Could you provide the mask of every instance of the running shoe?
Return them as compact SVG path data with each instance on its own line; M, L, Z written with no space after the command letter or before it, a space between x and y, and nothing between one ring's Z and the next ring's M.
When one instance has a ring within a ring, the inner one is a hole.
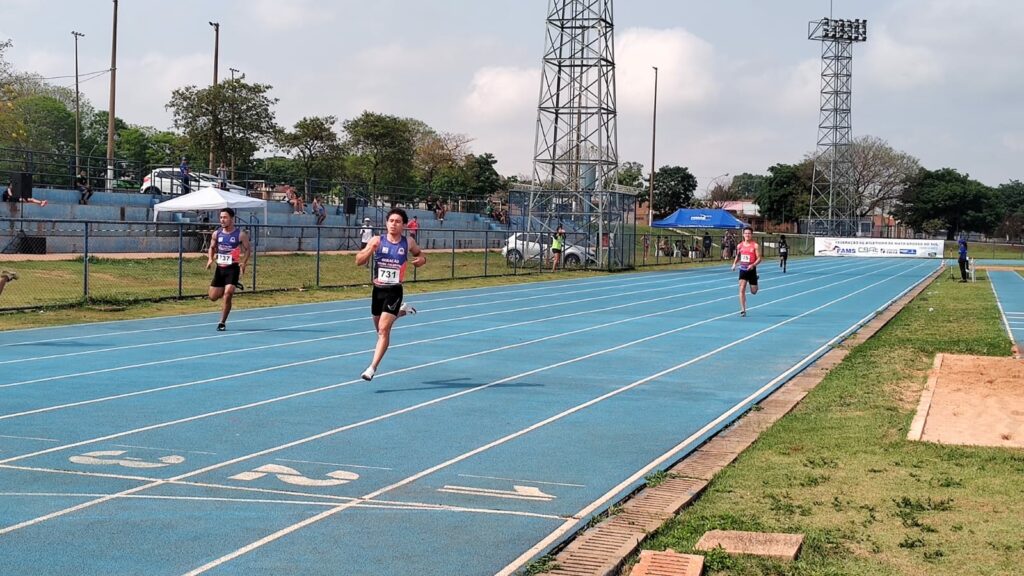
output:
M362 380L371 381L375 374L375 369L371 366L366 369L361 375Z
M399 310L404 315L413 315L417 313L417 309L408 303L403 303Z
M244 291L244 284L243 286L242 282L237 282L235 285L236 289L240 291Z
M12 271L4 270L0 272L0 276L5 277L9 281L17 280L19 276L16 272Z
M226 324L222 322L217 324L217 331L226 331Z
M746 316L746 312L747 311L743 310L740 313L741 318Z

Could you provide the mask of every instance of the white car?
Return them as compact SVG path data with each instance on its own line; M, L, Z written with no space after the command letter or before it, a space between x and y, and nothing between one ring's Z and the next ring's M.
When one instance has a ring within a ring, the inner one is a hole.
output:
M155 169L144 177L140 189L140 193L177 195L183 193L181 176L179 167L165 167ZM189 175L189 192L197 191L201 187L220 187L220 180L215 175L192 171ZM228 182L227 187L228 191L244 195L248 194L246 188Z
M520 265L527 261L546 259L551 257L550 247L551 233L520 232L510 235L502 249L501 253L509 265ZM585 263L592 265L597 264L597 260L592 251L576 245L571 245L567 243L563 250L562 264L566 267L578 267Z

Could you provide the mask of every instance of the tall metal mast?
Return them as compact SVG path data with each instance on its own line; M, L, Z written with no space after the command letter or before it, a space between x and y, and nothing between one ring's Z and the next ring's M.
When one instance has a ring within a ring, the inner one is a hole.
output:
M816 154L815 153L808 227L809 234L847 237L856 235L858 224L858 203L854 182L852 151L851 104L852 43L867 41L867 20L824 19L809 22L808 38L822 43L822 74L821 103Z

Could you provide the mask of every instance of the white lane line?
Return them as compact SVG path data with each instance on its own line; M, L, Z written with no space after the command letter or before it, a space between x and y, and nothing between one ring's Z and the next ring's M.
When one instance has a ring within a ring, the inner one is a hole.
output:
M243 314L247 312L265 310L281 310L298 306L311 306L329 304L340 302L353 302L357 305L343 308L327 309L306 312L265 316L247 317L232 320L233 324L301 316L329 314L329 313L365 310L366 297L355 299L290 305L284 306L246 309L235 312ZM550 290L550 284L557 282L566 283L570 280L538 282L511 286L507 289L481 294L447 296L435 298L431 296L460 292L466 290L486 290L482 288L449 290L438 292L422 293L422 300L433 303L442 301L489 297L500 295ZM191 329L208 327L210 321L201 323L112 332L88 334L32 341L13 342L0 344L0 348L16 346L24 346L72 340L82 340L109 336L142 333L178 329ZM192 314L120 321L101 322L52 327L45 327L17 330L8 333L88 326L100 326L116 322L137 322L200 316L216 317L213 311ZM622 277L615 277L586 283L587 285L624 282ZM521 285L523 289L514 289ZM682 272L674 275L681 276Z
M285 370L299 366L369 353L371 349L355 351L272 366L254 370L119 394L110 396L51 406L15 413L0 415L0 420L10 419L131 397L144 395L259 374L277 370ZM545 322L570 317L597 313L634 306L647 305L654 302L734 288L730 286L720 286L680 294L676 294L643 301L635 301L604 308L587 310L514 323L510 323L477 330L447 334L442 336L393 345L392 349L463 337L491 331L506 330L525 325ZM419 323L408 327L449 322L455 322L471 318L513 312L517 310L505 310L483 313L479 315ZM632 293L619 293L579 300L575 303L612 298L619 299ZM770 288L775 289L815 281L815 278L804 278ZM561 307L565 304L559 302L525 308L519 310L535 310L548 307ZM360 383L354 380L315 390L318 391L328 390L334 387ZM681 308L671 309L659 312L654 315L665 314L686 309L693 305L688 305ZM699 304L721 301L730 298L727 296ZM372 330L359 333L342 335L346 337L355 335L372 333ZM636 290L635 293L651 293L650 289ZM294 394L278 397L277 399L295 398ZM343 336L327 337L325 338L339 338ZM523 344L533 343L529 341Z
M992 291L998 308L1002 317L1003 323L1009 339L1012 344L1016 343L1015 338L1011 324L999 297L999 293L996 289L996 284L1000 276L997 272L990 272L990 287Z
M124 370L226 355L231 355L254 351L306 344L374 333L373 329L308 339L281 342L245 348L236 348L215 352L171 358L127 365L46 377L4 384L0 384L0 388L5 388ZM560 301L512 309L493 310L478 314L398 326L396 329L407 329L412 327L459 321L514 312L525 311L543 308L565 306L568 302ZM619 297L623 292L615 292L611 294L582 299L575 299L570 303L577 303ZM428 312L437 312L476 306L488 305L493 308L493 302L431 309ZM330 324L365 322L367 317L359 317L350 319L328 322ZM671 284L666 279L666 286L654 290L671 290L680 288L680 284ZM715 279L683 285L690 286L715 283ZM653 290L648 288L627 293L637 293ZM268 330L268 331L289 330L296 327ZM543 295L526 298L530 300L543 297ZM595 289L573 292L577 294ZM516 300L507 300L504 302L513 302ZM314 325L297 326L305 327Z
M585 488L587 485L578 484L554 482L532 480L489 476L466 474L458 474L459 477L500 480L514 482L545 485L551 485L569 487L574 487Z
M817 307L777 323L679 364L616 389L547 418L527 427L445 461L385 487L372 491L355 501L338 505L334 508L288 526L188 572L183 576L195 576L206 572L285 536L381 495L412 483L431 474L513 440L589 407L656 379L660 378L731 348L842 301L890 280L884 279L843 296L834 299ZM771 304L766 302L753 308L760 308ZM566 522L578 523L578 519L574 518ZM718 418L719 423L725 418L724 414Z
M190 343L203 340L214 340L228 338L235 340L240 337L251 336L298 329L356 322L365 322L368 318L361 316L350 318L295 325L277 328L255 330L238 333L224 333L134 344L122 345L96 349L41 356L33 356L0 361L0 365L4 365L72 357L126 350L134 350L181 343ZM442 311L484 306L494 306L492 301L462 304L431 309L430 311ZM504 303L542 299L548 300L552 299L551 293L518 298L504 299ZM630 284L622 283L611 287L587 288L573 291L576 294L599 291L605 291ZM666 278L647 284L666 284L675 282L675 278ZM706 280L701 283L710 283L716 280Z
M118 447L146 450L162 452L188 453L210 455L216 455L216 452L210 452L202 451L167 448L152 447L123 444L113 444L113 446Z
M457 512L518 517L526 517L565 521L565 516L521 511L450 506L411 502L391 502L375 501L371 503L359 503L354 507L366 509ZM296 506L337 507L337 502L311 500L289 500L198 496L136 495L125 495L124 499L159 501L208 502L234 504L255 504L259 505L274 504ZM54 492L0 492L0 497L57 498L96 498L104 495L100 493Z
M53 439L49 438L29 437L25 436L5 435L0 435L0 438L40 441L49 442L59 442L62 440Z
M806 364L812 361L892 304L919 284L927 279L927 277L912 285L882 306L854 323L841 333L809 354L789 369L770 381L692 434L680 442L576 513L571 518L497 573L496 576L510 576L535 556L562 538L583 519L595 512L613 498L690 445L741 410L745 409L758 398L803 369ZM907 271L911 271L920 266L916 266Z
M150 484L133 488L51 513L0 529L0 535L110 501L126 494L131 494L188 478L252 459L408 413L540 372L585 360L593 357L721 319L734 317L735 313L728 313L610 348L553 364L533 369L479 386L436 398L327 431L185 473L173 478L158 480ZM1 460L0 464L107 440L112 438L195 420L219 413L225 413L271 402L264 401L250 405L191 417L54 448ZM539 342L640 319L665 314L664 311L641 316L623 319L600 325L538 338L533 342ZM861 278L852 277L751 307L758 308L849 282ZM455 358L436 361L383 373L382 376L417 370L461 358ZM494 351L519 347L527 343L519 343L505 346ZM883 271L899 265L893 264L876 270ZM483 353L464 354L463 358L478 356ZM845 298L834 299L824 306L828 306ZM320 391L314 390L291 396L297 396ZM700 303L682 307L688 308L706 304ZM710 302L733 298L728 296ZM872 285L850 294L859 293ZM639 381L645 382L659 375ZM805 281L818 281L816 277ZM342 383L328 388L348 384ZM789 322L796 318L791 318L783 323ZM362 382L354 379L351 383ZM738 341L728 346L736 345Z
M301 340L290 341L245 348L238 348L215 352L173 358L72 373L39 378L9 383L0 385L0 389L6 388L112 372L219 356L237 354L259 350L263 350L345 338L374 332L369 330ZM496 310L478 314L414 324L400 325L395 328L399 330L420 326L462 321L476 318L544 308L565 306L565 302L553 302L546 304L529 306L520 308ZM575 304L610 298L618 298L625 295L652 291L647 284L645 289L626 292L617 292L613 294L582 299L574 298L571 303ZM653 290L667 290L714 283L718 280L707 280L685 284L675 284ZM458 308L458 306L428 310L434 312ZM690 295L708 291L704 290L683 294ZM343 321L348 322L362 321L366 318ZM579 294L584 291L575 291L574 294ZM842 270L844 267L832 266ZM289 364L281 366L293 366Z
M304 460L277 458L275 461L296 463L315 464L337 467L348 468L371 469L387 471L393 470L392 468L371 466L364 465L346 464L325 462Z

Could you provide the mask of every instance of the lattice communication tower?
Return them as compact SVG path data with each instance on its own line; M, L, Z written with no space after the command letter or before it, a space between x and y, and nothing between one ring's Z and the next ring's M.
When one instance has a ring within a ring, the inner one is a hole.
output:
M632 267L632 249L625 250L624 224L635 211L637 190L616 185L618 170L613 8L613 0L551 0L546 19L545 48L536 127L532 184L514 186L509 197L514 211L523 215L521 229L548 234L560 224L566 227L570 243L588 246L602 268Z
M807 232L814 235L848 237L857 235L859 204L854 183L851 124L852 45L867 40L867 21L859 19L851 20L825 18L809 23L809 39L822 42L821 104L816 153L814 159L811 197Z

